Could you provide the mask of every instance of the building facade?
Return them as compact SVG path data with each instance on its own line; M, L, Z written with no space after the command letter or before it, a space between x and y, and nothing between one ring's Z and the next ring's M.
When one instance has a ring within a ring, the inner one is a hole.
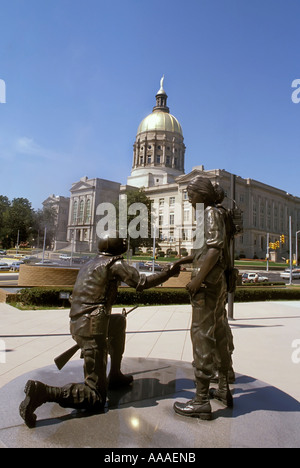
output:
M98 178L90 179L86 176L79 181L73 184L70 190L71 194L70 201L70 205L67 230L67 240L74 252L91 252L96 250L97 246L97 226L98 208L100 204L107 203L113 204L118 200L120 189L120 183Z
M67 238L67 231L69 211L70 201L70 197L56 196L52 194L42 203L44 208L50 208L55 214L54 226L55 230L54 236L53 247L52 245L53 250L59 250L64 248L68 245Z
M156 95L156 104L150 114L139 124L133 147L133 157L131 173L127 179L127 185L101 179L89 179L85 177L72 185L66 239L76 252L95 251L97 243L97 224L99 217L97 210L98 205L105 202L114 203L128 191L143 187L146 194L152 203L155 228L151 232L159 241L161 250L183 254L191 252L196 223L195 213L187 198L187 186L195 176L200 175L223 187L227 196L224 201L224 205L229 208L231 203L230 196L232 192L232 174L221 169L205 170L201 163L185 175L185 147L182 127L176 118L170 112L167 102L168 97L164 89L164 78L160 83L160 88ZM300 198L258 181L235 176L234 181L235 204L243 211L244 232L236 238L235 247L236 257L253 258L265 258L267 253L267 240L272 243L278 241L281 235L285 235L285 244L280 243L278 250L270 249L271 259L288 258L289 246L289 217L292 216L292 236L295 243L296 232L300 230Z

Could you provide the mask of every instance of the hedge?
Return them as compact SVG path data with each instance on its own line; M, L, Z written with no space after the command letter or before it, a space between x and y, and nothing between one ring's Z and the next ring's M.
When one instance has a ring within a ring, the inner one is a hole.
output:
M62 306L67 300L60 298L60 292L66 292L71 294L73 288L50 288L34 287L32 288L26 288L22 289L17 295L17 301L25 305L42 306Z
M132 288L120 288L117 295L116 301L116 305L159 305L186 304L190 303L189 295L185 288L157 288L146 290L142 293L138 293ZM287 288L237 287L234 298L235 302L249 302L260 301L283 300L300 300L300 288ZM72 288L44 288L36 287L34 288L25 288L20 291L17 296L17 301L25 305L40 306L60 306L69 304L68 300L60 298L60 292L72 292Z
M236 291L234 297L234 302L248 302L263 301L286 300L300 300L300 288L269 288L253 287L249 288L245 287L239 287Z

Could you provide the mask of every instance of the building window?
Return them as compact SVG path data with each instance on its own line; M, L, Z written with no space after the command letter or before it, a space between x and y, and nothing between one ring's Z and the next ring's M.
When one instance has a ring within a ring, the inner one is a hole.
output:
M174 206L175 204L175 197L170 197L169 200L169 206Z
M253 226L256 227L257 225L257 212L256 205L254 202L253 207Z
M151 155L148 155L147 160L148 164L151 164Z
M275 204L274 209L274 222L273 229L276 231L278 228L278 208Z
M159 155L157 155L156 160L157 164L160 164L161 162L161 156Z
M164 205L164 198L160 198L159 201L159 206L161 209Z
M88 241L88 231L89 230L85 229L83 231L83 239L84 241Z
M188 239L188 231L184 229L182 231L182 239L183 241L187 241Z
M167 156L166 159L166 164L169 165L170 165L170 156Z
M85 223L90 223L91 221L91 201L89 198L86 203L86 208L85 219Z
M159 226L162 226L163 224L163 214L160 213L159 216Z
M81 200L79 206L79 212L78 223L81 224L83 223L84 205L84 202L85 201Z
M170 225L174 225L174 213L170 213L169 218L169 223Z
M260 223L260 228L264 228L265 224L265 212L263 200L261 200L260 203L260 218L259 225Z
M77 214L78 206L78 202L75 200L73 204L73 224L77 224Z
M188 222L190 219L190 210L184 210L183 216L184 214L184 219L183 217L184 222Z
M270 230L271 230L271 205L269 201L267 204L267 229Z

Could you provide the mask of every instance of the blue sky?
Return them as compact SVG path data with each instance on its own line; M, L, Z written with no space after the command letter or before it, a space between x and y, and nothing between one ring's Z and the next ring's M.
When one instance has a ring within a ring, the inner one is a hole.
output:
M0 195L28 198L36 210L50 194L69 196L71 184L84 176L103 178L125 183L131 170L133 145L139 123L153 108L161 76L165 75L164 87L167 93L170 112L181 122L186 148L185 173L189 172L193 166L203 164L206 169L225 169L242 177L257 179L300 197L300 130L300 104L292 102L292 82L300 77L300 1L293 0L106 0L0 0L0 79L6 83L6 102L0 104Z

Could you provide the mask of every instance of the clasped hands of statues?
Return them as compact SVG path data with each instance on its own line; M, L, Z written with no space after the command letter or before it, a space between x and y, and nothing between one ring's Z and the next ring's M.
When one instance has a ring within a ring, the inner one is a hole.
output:
M219 258L220 253L219 249L215 248L209 248L205 256L204 260L200 269L196 276L185 286L192 298L202 288L206 287L204 283L205 279L208 274L216 264ZM194 255L190 255L173 263L170 268L171 276L175 276L178 269L183 264L192 263L194 259Z

